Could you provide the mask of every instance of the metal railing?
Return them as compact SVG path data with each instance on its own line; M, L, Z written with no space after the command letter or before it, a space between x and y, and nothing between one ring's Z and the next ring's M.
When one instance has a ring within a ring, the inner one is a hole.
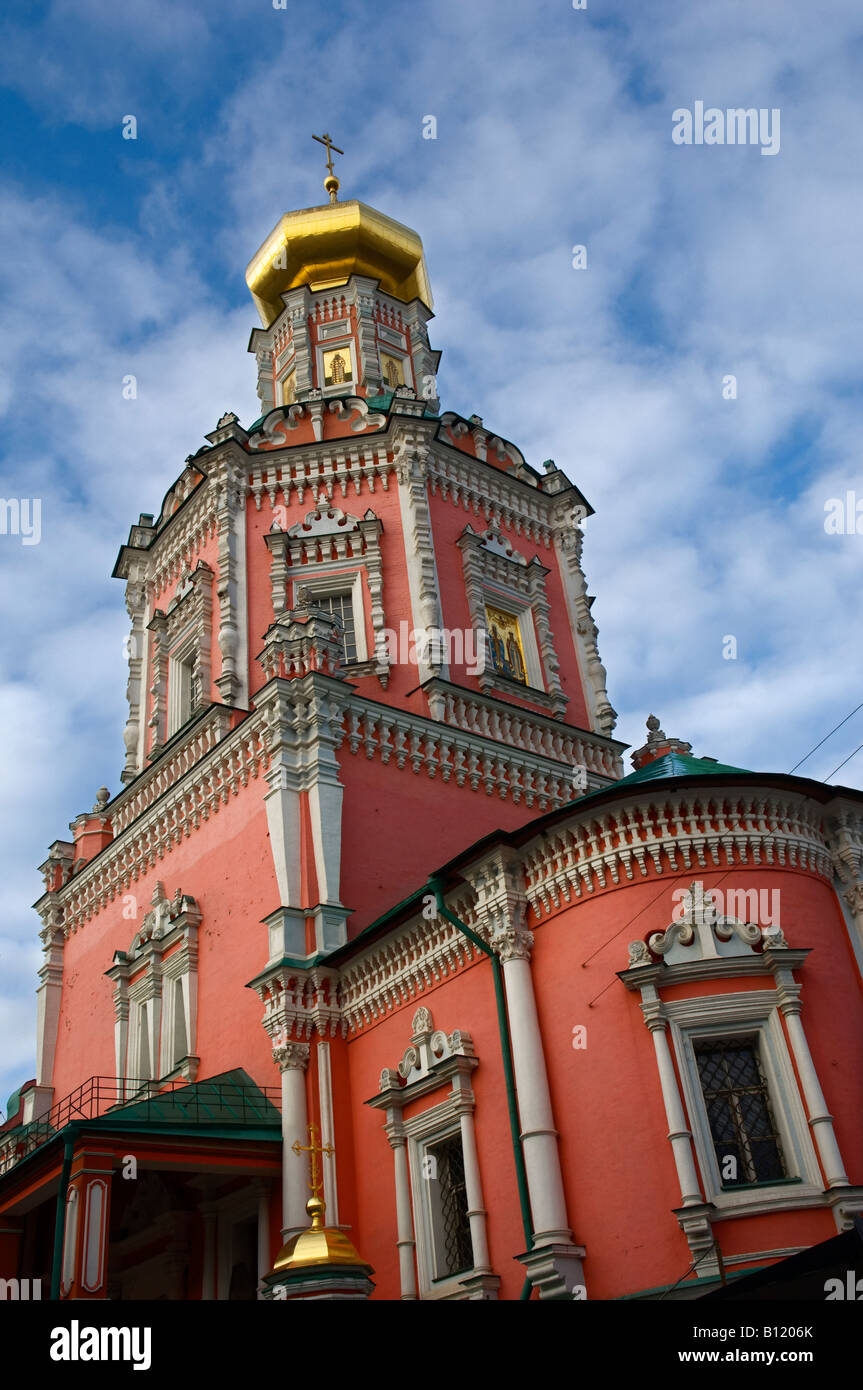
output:
M237 1125L258 1124L275 1128L273 1112L281 1110L281 1088L231 1080L204 1081L193 1084L184 1079L158 1080L92 1076L41 1116L0 1136L0 1174L4 1173L35 1151L73 1122L92 1120L127 1108L130 1127L154 1123Z

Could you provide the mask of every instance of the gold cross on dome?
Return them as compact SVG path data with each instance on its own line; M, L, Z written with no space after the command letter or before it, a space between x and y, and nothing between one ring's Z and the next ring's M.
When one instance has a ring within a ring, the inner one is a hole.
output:
M326 133L322 136L318 136L313 134L312 138L324 145L327 149L327 167L331 178L334 174L332 158L332 152L343 155L344 151L335 146L329 135Z
M314 1196L318 1197L323 1180L318 1174L318 1155L332 1154L336 1151L332 1145L324 1145L316 1143L317 1127L311 1122L308 1126L309 1145L301 1145L299 1139L295 1141L292 1147L295 1154L309 1153L310 1158L311 1180L307 1183Z

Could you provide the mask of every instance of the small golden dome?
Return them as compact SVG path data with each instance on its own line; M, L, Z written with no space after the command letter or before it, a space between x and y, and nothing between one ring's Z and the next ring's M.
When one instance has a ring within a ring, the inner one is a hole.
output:
M379 280L383 291L406 303L417 297L431 310L432 298L421 239L415 232L358 200L335 202L285 214L247 266L246 281L265 327L269 327L283 310L282 294L303 284L319 290L343 283L354 273ZM330 194L339 186L334 176L326 181Z
M291 1238L280 1250L273 1268L274 1274L282 1274L313 1266L352 1266L364 1269L369 1268L346 1235L337 1229L325 1227L323 1223L325 1208L324 1202L318 1196L312 1196L307 1203L306 1208L312 1223L310 1228Z

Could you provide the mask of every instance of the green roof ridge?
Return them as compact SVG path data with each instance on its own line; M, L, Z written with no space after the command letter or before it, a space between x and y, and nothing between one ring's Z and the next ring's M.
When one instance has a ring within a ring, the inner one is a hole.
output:
M753 770L726 764L710 759L700 758L677 752L669 752L655 759L629 774L613 785L618 786L682 776L692 776L708 774L742 774L751 775Z

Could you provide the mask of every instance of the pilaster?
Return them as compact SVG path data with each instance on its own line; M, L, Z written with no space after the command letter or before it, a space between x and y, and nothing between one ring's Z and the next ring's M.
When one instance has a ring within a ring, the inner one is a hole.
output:
M244 468L240 460L224 454L218 461L216 474L217 498L218 557L219 565L217 592L219 603L219 624L218 643L222 658L221 673L216 682L224 704L246 708L249 694L247 659L246 509L245 502L248 489Z

